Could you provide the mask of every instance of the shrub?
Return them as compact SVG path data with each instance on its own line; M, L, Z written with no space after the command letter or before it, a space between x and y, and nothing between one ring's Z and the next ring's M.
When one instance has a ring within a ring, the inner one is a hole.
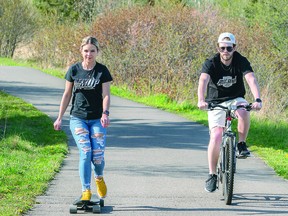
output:
M204 9L198 10L185 7L173 7L169 9L158 7L136 7L125 9L114 10L98 16L90 26L83 23L60 25L55 22L50 22L37 39L36 45L39 61L51 66L66 67L72 63L81 60L79 53L79 46L82 38L88 35L93 35L97 37L100 43L101 53L98 60L106 64L112 73L115 85L122 86L131 91L143 96L158 94L165 94L171 99L178 102L189 101L195 104L197 99L197 86L199 73L204 60L216 52L216 43L218 35L224 31L229 31L234 33L238 42L238 50L249 59L255 71L262 92L266 108L259 115L267 114L271 118L271 111L277 115L283 113L287 106L287 97L282 88L286 86L283 79L288 63L279 58L279 54L271 51L270 32L265 32L262 26L247 27L242 19L228 19L220 15L218 11L206 5ZM248 100L254 100L248 90ZM270 101L269 105L266 101Z

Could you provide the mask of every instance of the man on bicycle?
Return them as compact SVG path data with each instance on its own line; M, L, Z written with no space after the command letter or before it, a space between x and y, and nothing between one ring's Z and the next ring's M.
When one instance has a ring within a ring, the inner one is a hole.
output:
M226 32L221 34L218 39L217 48L218 52L212 57L206 60L202 66L202 70L200 75L198 89L198 107L201 109L206 109L209 102L217 103L226 106L244 104L249 104L244 98L245 94L245 88L243 78L245 78L256 101L252 105L252 109L260 110L262 106L262 102L260 98L260 90L252 68L249 61L236 50L236 43L235 36L230 33ZM208 192L214 192L216 188L217 177L216 172L216 168L220 150L220 146L222 141L222 133L225 126L225 121L226 113L220 110L215 110L211 111L208 111L208 119L210 134L210 139L208 147L208 156L209 176L205 183L205 190ZM246 140L250 125L250 113L244 110L237 110L236 113L238 120L238 136L239 140L237 145L239 158L245 158L251 155L246 145Z

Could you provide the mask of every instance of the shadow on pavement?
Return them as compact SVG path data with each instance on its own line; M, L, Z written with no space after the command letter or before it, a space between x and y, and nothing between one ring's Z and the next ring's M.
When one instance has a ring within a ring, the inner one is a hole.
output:
M207 207L208 208L189 208L191 207L183 208L178 208L174 207L172 208L152 206L132 206L118 207L114 211L112 206L108 206L103 208L103 213L110 213L111 211L132 212L138 212L136 211L143 212L176 212L202 212L202 214L209 212L214 212L221 215L221 212L229 212L233 211L242 215L268 215L266 214L272 215L283 214L288 215L287 207L288 205L288 195L284 194L259 194L246 193L242 194L235 194L233 197L233 202L231 206L234 206L233 209L226 206L228 208L214 208L216 207L211 208ZM259 205L265 206L265 209L259 209ZM245 206L245 209L240 207Z

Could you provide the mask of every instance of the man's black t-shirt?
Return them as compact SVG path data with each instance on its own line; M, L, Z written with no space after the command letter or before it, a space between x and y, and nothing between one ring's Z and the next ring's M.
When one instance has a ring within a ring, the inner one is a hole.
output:
M202 73L206 73L210 75L210 78L207 89L206 101L209 102L219 103L222 102L239 97L243 97L244 99L245 93L245 89L243 77L248 73L253 71L249 61L243 56L239 53L235 51L233 55L232 63L228 67L221 63L219 52L211 58L207 59L204 63L202 67Z
M72 102L72 106L70 112L70 114L76 117L89 120L93 119L97 119L101 118L103 110L102 104L103 100L102 93L102 83L109 82L113 80L111 75L107 67L97 62L95 66L92 70L88 71L84 70L81 61L77 63L70 66L65 76L65 79L70 82L74 82Z

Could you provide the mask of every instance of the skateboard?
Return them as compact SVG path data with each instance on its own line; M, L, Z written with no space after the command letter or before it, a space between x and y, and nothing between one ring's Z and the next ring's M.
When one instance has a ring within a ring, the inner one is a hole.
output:
M91 212L100 214L101 212L101 207L104 207L104 200L100 198L95 194L93 194L90 201L83 201L81 200L81 196L75 200L71 206L70 207L70 213L73 214L77 214L77 211L83 211L87 212L89 211Z

